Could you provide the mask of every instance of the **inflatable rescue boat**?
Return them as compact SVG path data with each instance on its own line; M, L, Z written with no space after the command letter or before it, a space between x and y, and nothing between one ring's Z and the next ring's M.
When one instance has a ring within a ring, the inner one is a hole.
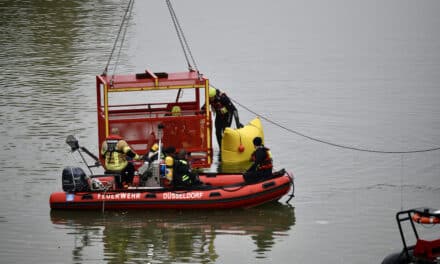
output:
M408 210L401 211L396 214L396 218L403 245L403 249L399 252L393 253L384 258L381 264L408 264L413 263L434 264L439 263L440 257L440 237L433 240L428 240L427 237L423 238L421 236L422 232L419 232L416 227L416 223L420 224L424 227L432 228L433 225L440 224L440 210L431 208L416 208ZM408 221L411 228L404 228L403 223ZM409 243L413 238L417 238L415 245L410 245ZM409 236L410 230L412 229L413 234Z
M203 174L199 176L202 184L182 189L166 187L130 187L126 189L114 189L114 176L103 175L90 177L88 181L83 171L79 168L66 168L63 172L63 192L53 192L50 197L50 209L81 210L107 210L148 209L215 209L238 208L247 208L278 200L285 195L292 189L293 181L293 176L283 170L276 173L272 177L260 182L252 184L244 184L242 175L236 174ZM73 181L68 180L69 176L73 177ZM69 171L76 175L69 175Z
M120 174L94 174L90 168L100 166L99 159L84 147L79 146L78 140L70 134L65 141L71 147L72 153L77 151L91 172L88 176L81 167L67 167L62 170L62 191L51 193L49 201L51 209L84 210L108 210L117 209L121 210L134 209L213 209L236 208L247 208L278 200L293 189L287 204L294 195L293 180L293 175L282 169L273 173L271 177L266 178L259 182L250 184L246 184L242 173L198 172L197 177L198 181L191 186L177 187L170 185L167 178L168 172L164 165L161 161L146 162L141 166L137 168L137 173L134 178L131 186L120 187ZM95 165L89 165L82 152L86 153L96 161Z

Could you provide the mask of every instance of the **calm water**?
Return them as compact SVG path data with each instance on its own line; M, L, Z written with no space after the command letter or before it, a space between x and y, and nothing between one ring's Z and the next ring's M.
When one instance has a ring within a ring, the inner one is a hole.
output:
M440 208L440 151L409 154L383 154L355 151L323 144L297 135L293 130L324 141L358 148L388 151L408 151L440 147L440 13L440 1L352 1L346 0L280 1L269 5L269 1L203 1L199 0L175 1L174 6L199 68L215 86L224 90L240 104L255 112L239 107L242 123L248 122L258 113L273 122L264 121L266 143L272 150L277 166L293 171L296 177L296 196L290 208L283 202L249 210L197 212L161 211L145 212L69 213L51 212L48 203L50 193L61 189L60 177L63 166L78 165L78 157L70 155L64 141L67 134L76 134L82 145L97 152L94 77L103 71L113 44L127 1L0 1L1 20L0 131L2 136L0 158L0 263L317 263L379 263L387 254L400 250L401 244L393 215L399 210L421 206ZM185 71L186 66L164 1L136 1L132 21L116 72L142 71L147 67L155 71ZM435 228L421 230L428 236L438 236L440 229Z

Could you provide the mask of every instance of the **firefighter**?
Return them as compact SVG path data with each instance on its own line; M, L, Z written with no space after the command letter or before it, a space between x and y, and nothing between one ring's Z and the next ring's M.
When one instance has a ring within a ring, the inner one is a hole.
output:
M187 152L182 148L176 156L176 149L172 146L165 149L164 152L166 156L165 158L166 170L165 177L167 181L165 185L168 186L179 189L184 189L188 187L201 184L199 180L197 175L191 171L191 167L190 163L187 159Z
M218 144L221 150L221 143L224 131L226 127L230 127L232 123L232 118L234 117L237 129L243 127L239 120L238 112L236 108L229 97L223 92L213 87L209 87L209 100L212 107L215 113L215 122L216 136Z
M272 156L270 150L263 145L261 137L254 137L253 142L255 149L251 156L251 160L253 163L249 169L244 173L244 178L246 183L254 183L263 180L272 176L272 171L273 165Z
M121 136L118 128L112 128L111 133L105 140L102 144L101 155L105 162L104 161L105 174L117 174L121 176L116 178L116 183L118 188L125 188L133 184L134 173L135 169L133 163L128 160L140 160L142 157L137 154L132 150L128 144Z
M174 169L173 186L177 188L183 188L198 185L202 184L199 180L198 175L191 170L191 166L190 162L187 158L187 153L185 149L181 149L176 157L174 161Z

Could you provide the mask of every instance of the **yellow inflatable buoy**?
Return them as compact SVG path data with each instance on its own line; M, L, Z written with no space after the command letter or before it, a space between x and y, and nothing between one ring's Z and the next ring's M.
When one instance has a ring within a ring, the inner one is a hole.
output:
M238 129L226 128L222 139L221 150L221 158L223 163L240 163L244 162L249 161L250 157L254 150L253 139L258 136L262 138L264 143L264 135L261 120L257 117L251 121L243 127Z

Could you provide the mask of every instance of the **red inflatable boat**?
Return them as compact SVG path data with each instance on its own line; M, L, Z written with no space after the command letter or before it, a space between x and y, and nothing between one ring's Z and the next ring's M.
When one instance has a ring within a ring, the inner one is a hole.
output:
M230 185L218 186L209 185L209 179L217 179L217 177L201 177L202 180L206 180L206 184L195 186L189 189L183 190L172 189L160 187L132 187L128 189L121 190L99 191L71 192L56 192L51 194L50 199L50 209L93 210L130 209L214 209L237 208L247 208L277 200L289 193L293 184L293 176L288 173L286 173L257 183L251 184L238 183ZM239 178L232 175L231 180ZM224 178L229 177L225 175Z

